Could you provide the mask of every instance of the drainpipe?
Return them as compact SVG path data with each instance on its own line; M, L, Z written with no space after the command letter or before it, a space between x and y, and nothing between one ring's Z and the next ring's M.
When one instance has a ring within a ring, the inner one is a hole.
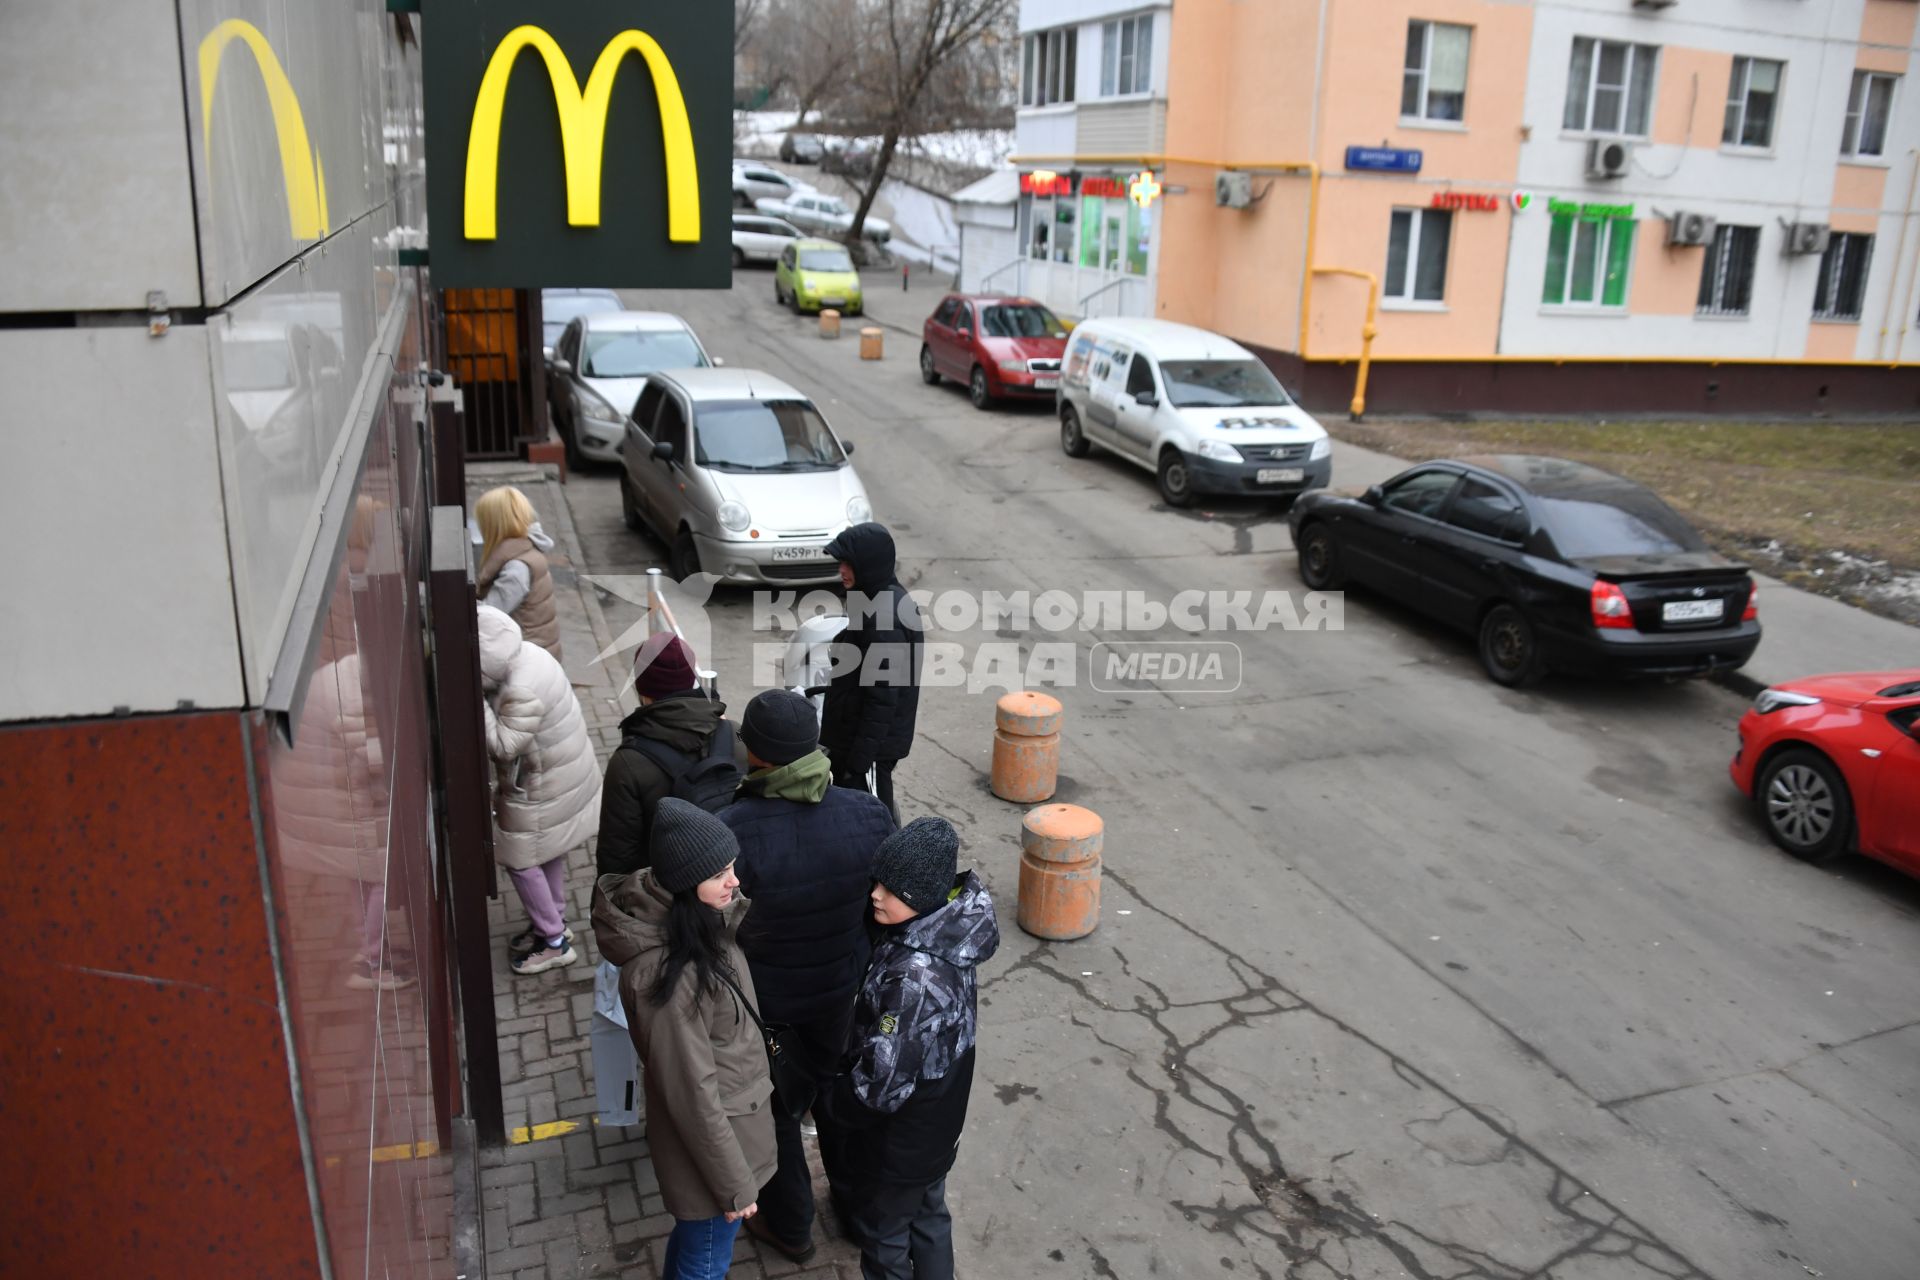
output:
M1915 321L1915 303L1914 292L1916 284L1920 284L1920 253L1916 253L1914 269L1910 274L1907 295L1892 360L1897 364L1900 360L1907 331ZM1920 149L1910 148L1908 154L1914 162L1916 174L1920 174ZM1913 181L1910 177L1908 216L1912 213L1913 195ZM1902 236L1904 241L1906 221L1903 217ZM1894 282L1897 287L1898 262L1896 259L1896 277Z
M1302 297L1298 341L1298 351L1304 366L1308 353L1308 327L1314 269L1315 240L1320 178L1319 158L1321 154L1320 127L1327 39L1328 0L1320 0L1316 33L1316 54L1309 129L1309 152L1311 163L1308 218L1303 255Z
M1916 188L1916 179L1920 179L1920 149L1910 148L1908 152L1910 163L1909 187L1902 216L1896 250L1894 271L1883 312L1883 322L1876 339L1875 360L1883 358L1885 340L1891 326L1891 318L1895 295L1898 291L1898 275L1904 258L1909 224L1913 213ZM1902 335L1903 339L1907 320L1903 315ZM1899 347L1897 343L1894 356L1898 359Z
M1379 292L1378 278L1372 273L1355 269L1338 267L1314 267L1307 277L1310 282L1313 274L1341 275L1366 281L1369 290L1366 314L1362 332L1362 344L1354 393L1350 405L1350 421L1361 422L1365 409L1365 393L1370 370L1371 346L1377 331L1376 323Z

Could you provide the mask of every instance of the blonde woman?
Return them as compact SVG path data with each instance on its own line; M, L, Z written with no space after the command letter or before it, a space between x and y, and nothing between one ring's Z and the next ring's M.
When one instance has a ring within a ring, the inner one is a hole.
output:
M482 561L477 587L482 602L508 614L519 626L526 641L546 649L557 661L562 657L547 554L555 543L543 532L527 497L515 487L503 486L484 493L475 504L475 518L483 540Z

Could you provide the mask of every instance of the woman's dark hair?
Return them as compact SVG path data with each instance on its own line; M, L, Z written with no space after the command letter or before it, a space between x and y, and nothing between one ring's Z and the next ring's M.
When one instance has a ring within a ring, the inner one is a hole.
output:
M722 913L699 901L696 889L673 894L668 907L666 926L666 959L646 994L654 1007L664 1007L670 1000L684 970L692 967L695 999L704 998L717 990L720 973L732 974L725 958L725 936Z

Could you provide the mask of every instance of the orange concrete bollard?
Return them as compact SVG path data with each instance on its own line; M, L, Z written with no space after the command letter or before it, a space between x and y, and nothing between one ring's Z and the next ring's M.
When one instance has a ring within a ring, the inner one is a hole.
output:
M1029 691L1005 694L996 704L996 721L991 772L991 792L1007 801L1032 804L1049 799L1056 791L1063 709L1060 701L1048 695Z
M819 314L819 337L830 339L837 339L840 335L840 327L841 315L837 310L829 309L823 309Z
M860 344L859 355L862 360L879 360L883 358L883 331L876 327L865 327L860 330Z
M1024 818L1016 916L1019 926L1031 935L1050 940L1074 940L1092 933L1099 923L1103 823L1097 814L1078 805L1058 804L1034 808Z

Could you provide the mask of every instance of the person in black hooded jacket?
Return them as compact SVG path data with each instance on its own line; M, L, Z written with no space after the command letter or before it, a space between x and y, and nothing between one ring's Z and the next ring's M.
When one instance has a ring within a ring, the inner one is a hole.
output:
M861 660L836 671L825 698L819 742L831 759L834 784L868 791L868 769L874 772L873 792L899 820L891 783L894 766L909 755L914 736L925 629L918 607L897 579L895 543L882 524L867 522L847 528L825 548L840 564L841 581L848 590L848 625L835 643L851 646Z

